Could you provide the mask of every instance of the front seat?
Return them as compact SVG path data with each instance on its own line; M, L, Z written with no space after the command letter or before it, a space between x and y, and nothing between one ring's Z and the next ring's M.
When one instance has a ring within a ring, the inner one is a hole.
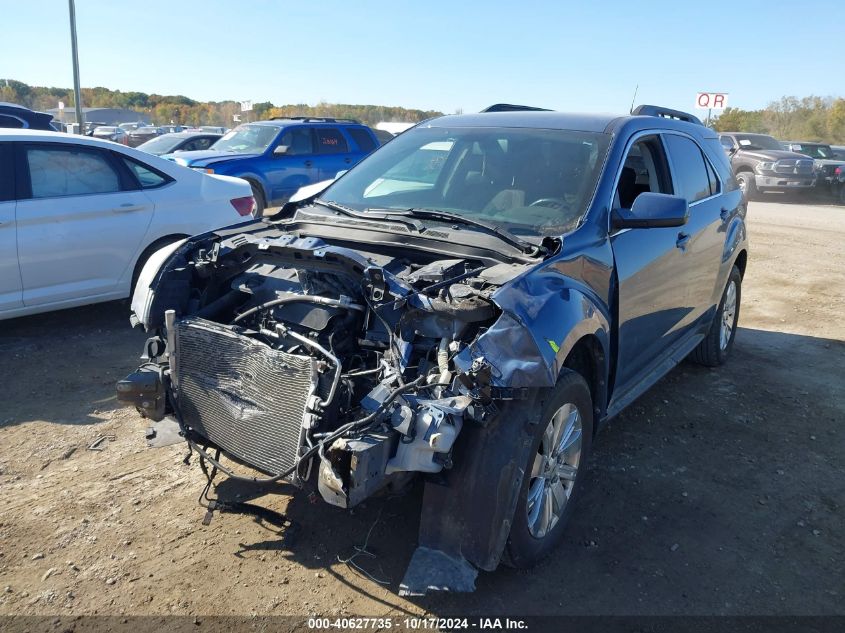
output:
M622 170L617 188L617 192L620 208L626 209L630 209L639 192L636 181L636 173L634 169L626 166Z

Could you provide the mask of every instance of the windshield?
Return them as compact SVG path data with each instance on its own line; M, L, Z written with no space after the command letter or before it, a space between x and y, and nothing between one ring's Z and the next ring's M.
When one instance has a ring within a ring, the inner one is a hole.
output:
M239 126L220 138L210 149L221 151L245 153L263 153L278 134L279 128L274 126L248 124Z
M741 134L736 136L737 141L741 149L762 150L784 150L779 142L771 136L758 134Z
M520 128L428 128L422 127L402 134L375 152L325 191L321 197L358 211L383 213L387 210L435 209L494 224L516 234L531 235L558 235L574 229L585 212L593 195L610 140L607 134L576 131Z
M792 144L792 150L798 153L817 159L831 159L835 158L834 152L830 146L824 145L798 144Z
M157 153L162 154L171 152L183 139L183 137L163 135L145 142L138 146L138 149L152 153Z

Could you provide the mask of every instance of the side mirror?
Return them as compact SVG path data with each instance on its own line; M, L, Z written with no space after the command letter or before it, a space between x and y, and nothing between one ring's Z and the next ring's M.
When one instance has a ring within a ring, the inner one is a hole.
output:
M689 205L686 199L679 196L667 194L646 192L638 195L630 209L619 209L612 212L612 226L617 229L630 228L644 228L677 227L686 225L689 215Z
M274 156L280 156L288 154L290 150L290 146L286 145L278 145L273 151Z

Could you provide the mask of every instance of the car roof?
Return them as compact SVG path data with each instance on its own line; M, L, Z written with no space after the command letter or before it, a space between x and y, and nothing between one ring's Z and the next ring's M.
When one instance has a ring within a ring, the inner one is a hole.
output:
M774 138L772 135L763 133L746 132L730 131L719 132L720 135L733 135L756 136L762 136ZM785 142L790 142L788 141L782 141Z
M418 125L422 127L512 127L568 130L611 134L624 133L630 134L637 131L652 129L668 129L681 131L705 138L717 138L716 132L702 125L670 118L647 115L626 115L583 113L567 113L551 111L505 111L501 112L485 112L474 114L447 115L428 120Z
M74 144L95 147L115 151L152 166L174 177L183 176L186 168L178 164L140 150L107 140L94 137L58 132L40 130L9 128L0 128L0 142L16 141L23 142L46 142L60 144Z
M9 102L4 102L0 101L0 107L5 108L11 108L30 112L34 112L33 110L22 105Z
M291 119L281 119L263 120L251 122L244 122L240 125L257 125L279 127L284 127L300 125L323 125L346 126L352 126L363 127L363 123L346 120L320 120L315 118L311 120Z
M124 145L86 135L72 134L62 132L28 129L6 128L0 128L0 141L27 141L31 142L44 141L64 143L75 143L111 149L118 148L125 149Z

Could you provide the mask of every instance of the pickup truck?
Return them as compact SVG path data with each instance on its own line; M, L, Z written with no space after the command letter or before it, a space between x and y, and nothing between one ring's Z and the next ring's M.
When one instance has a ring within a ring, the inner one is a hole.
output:
M837 156L836 151L828 144L816 142L807 142L785 141L781 144L786 150L802 154L814 159L814 163L817 175L816 186L828 192L834 192L838 175L845 166L845 160Z
M345 119L293 117L242 124L225 134L207 150L174 153L163 156L183 165L203 172L244 178L250 184L256 202L255 215L260 216L266 208L284 204L299 188L322 181L334 179L338 173L348 169L378 146L379 142L370 128L355 121Z
M350 508L379 492L404 490L413 477L425 480L418 543L399 591L412 596L432 589L472 591L478 570L494 570L500 562L521 568L536 564L559 542L587 481L588 457L598 430L685 358L713 368L727 362L734 345L748 255L745 203L717 134L686 113L645 105L624 116L566 114L503 104L481 113L436 117L396 137L327 187L254 222L196 236L159 253L142 272L132 303L132 321L149 332L141 367L118 384L118 397L162 428L181 433L212 484L216 474L253 483L286 482L340 508Z
M775 138L767 135L735 132L723 132L719 137L722 145L729 156L732 168L740 188L747 199L753 199L766 192L811 190L815 185L816 178L814 161L805 155L792 151L785 150Z

